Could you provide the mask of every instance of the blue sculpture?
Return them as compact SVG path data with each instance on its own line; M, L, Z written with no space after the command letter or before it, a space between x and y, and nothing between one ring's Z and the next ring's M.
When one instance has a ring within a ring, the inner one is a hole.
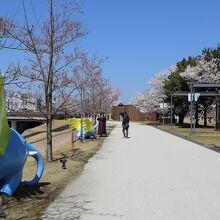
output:
M19 133L9 127L7 122L6 111L4 101L4 77L0 75L0 193L2 193L11 196L15 191L20 184L22 180L22 174L24 166L28 156L32 156L37 162L37 172L33 180L29 181L23 182L24 185L35 185L40 179L43 173L44 166L43 159L41 155L31 144L27 143Z

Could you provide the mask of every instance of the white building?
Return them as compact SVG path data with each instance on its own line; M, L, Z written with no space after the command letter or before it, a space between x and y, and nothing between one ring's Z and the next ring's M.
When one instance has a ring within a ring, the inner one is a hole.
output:
M32 94L28 93L24 93L12 92L10 94L8 93L6 94L6 98L5 100L8 112L9 111L26 111L24 110L33 111L39 111L39 102L35 99L33 98Z

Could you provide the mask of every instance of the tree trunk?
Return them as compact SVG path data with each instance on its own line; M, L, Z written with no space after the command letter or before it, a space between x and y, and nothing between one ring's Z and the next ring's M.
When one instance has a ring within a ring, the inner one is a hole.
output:
M46 102L47 110L46 108L47 114L47 159L48 161L52 161L53 160L52 147L52 114L53 114L52 110L52 106L53 88L53 68L54 50L54 26L53 7L53 2L54 1L50 0L50 32L51 30L50 37L50 52L49 56L50 62L49 60L48 78L48 82L46 88Z
M204 110L204 127L207 127L207 106L205 101L203 102Z
M196 124L197 128L199 126L198 113L198 100L196 103L196 110L195 114Z
M46 119L47 127L47 161L51 162L53 160L52 145L52 119L53 121L52 114L52 82L51 85L48 85L48 94L46 94L46 101L47 117L47 121Z
M216 130L219 130L220 128L220 108L219 97L216 97Z
M83 98L83 90L82 85L80 91L81 106L81 112L80 127L80 141L82 144L83 140L83 115L84 111Z
M80 131L81 132L80 139L81 144L83 141L83 115L81 112L80 126L81 124Z
M184 120L184 116L186 115L183 114L178 114L179 119L178 123L179 125L183 125Z
M52 119L48 117L46 123L47 121L47 161L49 162L53 161L52 146Z

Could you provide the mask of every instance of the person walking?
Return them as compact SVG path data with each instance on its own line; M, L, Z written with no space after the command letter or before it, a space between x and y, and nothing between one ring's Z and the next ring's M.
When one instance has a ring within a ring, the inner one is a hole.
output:
M129 124L129 117L126 112L123 114L122 127L122 131L125 138L128 138L128 134Z

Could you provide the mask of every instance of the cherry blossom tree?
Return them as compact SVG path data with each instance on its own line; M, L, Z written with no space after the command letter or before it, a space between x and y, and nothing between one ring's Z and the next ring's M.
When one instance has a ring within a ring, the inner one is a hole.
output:
M148 82L146 84L152 88L138 94L135 96L131 98L130 102L136 106L141 112L150 113L152 112L165 113L168 111L168 107L164 108L164 106L162 109L160 103L163 103L166 98L166 96L164 93L164 83L165 81L175 68L174 66L170 66L167 71L162 71L157 74L154 75L152 79Z
M114 103L118 100L120 93L119 89L113 87L110 80L105 79L101 65L103 63L103 59L99 59L95 56L89 58L87 54L83 53L81 55L80 61L73 71L73 80L74 84L77 89L81 104L81 114L87 114L95 116L97 113L106 112L110 112Z
M185 71L183 73L179 74L183 77L188 81L203 83L219 83L220 81L220 72L219 67L220 59L216 58L212 59L209 61L206 60L204 56L203 56L197 61L197 65L192 67L193 66L188 65Z
M188 82L197 83L210 83L214 84L216 83L220 83L220 70L219 66L220 62L220 58L216 57L217 58L212 58L207 60L206 54L203 54L198 60L196 66L187 66L186 70L182 73L181 72L181 76L185 78ZM209 114L209 107L213 102L212 100L205 98L207 99L202 98L204 118L204 126L207 126L207 114ZM217 128L219 123L220 125L220 122L216 122L216 126ZM198 118L196 118L197 123L198 125ZM218 109L217 115L218 114L220 114ZM216 102L219 102L218 98ZM198 111L198 110L199 109L195 110Z
M120 95L120 91L118 88L114 88L111 83L110 80L104 79L102 79L97 86L98 87L97 96L97 102L96 102L99 109L98 113L99 112L108 113L112 111L112 109L113 105L117 102Z
M146 90L143 92L138 94L132 98L131 98L130 102L137 107L140 111L144 113L161 112L160 103L164 102L163 101L163 98L160 93L160 91L156 90Z

